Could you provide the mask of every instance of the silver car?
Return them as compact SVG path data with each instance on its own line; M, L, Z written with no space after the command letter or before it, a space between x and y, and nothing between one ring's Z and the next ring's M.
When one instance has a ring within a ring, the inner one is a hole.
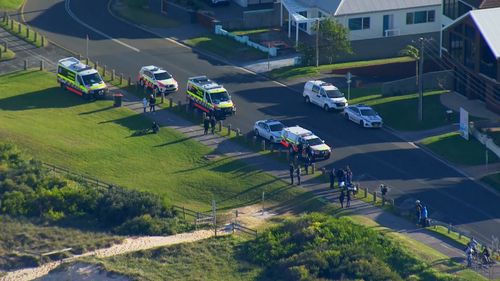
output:
M263 138L271 142L272 143L278 143L281 141L281 137L284 126L281 122L274 120L260 120L254 123L254 134Z
M345 118L354 122L358 124L363 127L372 128L379 128L383 126L383 120L375 110L370 107L366 105L360 104L349 106L344 109L344 114Z

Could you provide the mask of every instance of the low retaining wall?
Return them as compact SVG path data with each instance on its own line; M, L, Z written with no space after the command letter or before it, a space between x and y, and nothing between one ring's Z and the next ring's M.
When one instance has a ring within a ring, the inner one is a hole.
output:
M424 91L435 90L451 89L453 86L453 71L448 70L444 71L441 71L425 73L423 75L423 87ZM382 88L382 96L391 96L409 94L418 92L418 86L416 82L416 76L406 78L389 82L383 83Z
M271 56L276 56L277 54L277 48L272 47L270 48L266 47L254 42L250 41L248 36L239 36L231 33L223 29L221 25L216 25L215 28L215 34L229 37L236 41L246 45L253 48L257 49L263 52L267 53Z

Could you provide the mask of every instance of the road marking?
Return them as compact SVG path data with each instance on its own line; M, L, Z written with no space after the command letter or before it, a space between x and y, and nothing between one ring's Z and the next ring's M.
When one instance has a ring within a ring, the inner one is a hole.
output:
M114 42L119 44L132 50L136 52L140 52L140 50L139 49L132 46L112 37L89 25L84 22L81 20L71 11L70 6L70 1L72 0L65 0L65 9L68 14L76 21L83 26L104 37L113 41Z

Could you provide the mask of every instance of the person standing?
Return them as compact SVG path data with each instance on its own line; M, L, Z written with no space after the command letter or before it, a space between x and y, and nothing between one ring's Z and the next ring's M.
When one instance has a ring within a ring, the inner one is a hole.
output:
M421 200L416 200L416 213L417 227L421 221L422 205L420 201Z
M351 193L348 189L347 191L347 193L346 197L347 201L346 203L346 207L350 207L351 197Z
M291 163L289 166L289 172L291 183L292 186L294 183L294 167Z
M345 173L345 178L346 184L350 185L352 181L352 172L349 166L346 166Z
M216 121L216 120L214 116L211 116L210 121L211 130L211 134L213 135L215 131Z
M423 206L421 210L421 222L420 222L423 228L424 227L428 226L428 212L426 206Z
M148 101L145 96L142 101L143 109L143 113L146 113L147 111Z
M210 124L210 121L208 116L206 116L203 122L204 131L204 135L207 135L208 133L209 128Z
M155 112L155 108L156 100L154 96L152 95L150 95L149 103L150 111L151 112Z
M310 159L308 155L306 155L305 158L304 162L305 168L305 172L307 176L308 174L308 172L310 164Z
M344 190L342 190L339 196L339 200L341 205L341 208L344 208L344 204L345 196Z
M336 173L335 168L332 168L329 173L330 187L330 189L333 189L334 187L335 173L335 171Z
M301 185L301 174L300 165L297 165L296 173L297 177L297 185Z

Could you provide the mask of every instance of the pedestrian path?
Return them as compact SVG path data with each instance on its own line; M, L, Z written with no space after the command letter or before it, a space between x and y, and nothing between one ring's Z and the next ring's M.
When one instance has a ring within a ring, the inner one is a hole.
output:
M180 131L187 137L197 141L213 149L215 153L225 155L241 161L246 164L267 172L272 175L285 181L289 181L289 173L287 165L277 161L269 157L264 156L225 138L217 135L204 135L202 127L184 119L167 110L159 110L155 113L145 113L149 118L155 121L163 127L166 127ZM381 226L404 235L428 246L442 253L455 261L464 262L464 258L463 249L449 241L444 241L442 238L431 232L416 226L404 218L400 217L360 200L353 200L350 209L354 214L365 216L375 221ZM319 196L321 196L329 202L336 203L338 196L338 190L331 190L327 183L323 183L312 177L304 174L301 187ZM124 106L129 108L139 114L143 114L143 109L141 101L136 97L129 93L124 92ZM500 278L500 267L496 264L492 271L496 274L494 278Z

